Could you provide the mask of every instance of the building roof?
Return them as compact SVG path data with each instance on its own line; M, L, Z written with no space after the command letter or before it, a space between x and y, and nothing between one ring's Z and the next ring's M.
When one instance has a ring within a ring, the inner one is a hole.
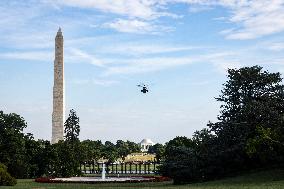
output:
M142 144L149 144L153 145L154 143L155 142L151 141L151 139L144 139L139 143Z

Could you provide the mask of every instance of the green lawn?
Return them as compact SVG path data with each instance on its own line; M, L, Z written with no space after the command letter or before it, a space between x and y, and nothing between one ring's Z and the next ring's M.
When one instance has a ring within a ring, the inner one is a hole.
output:
M284 171L278 170L274 170L272 171L264 171L256 173L247 174L242 176L234 177L215 181L200 183L184 185L177 185L179 186L174 185L170 182L156 183L137 183L127 184L129 183L121 184L54 184L36 183L31 180L18 180L18 184L13 187L1 187L1 189L62 189L88 189L95 188L93 189L103 188L112 189L110 188L125 189L138 188L142 188L146 189L151 188L160 189L158 188L179 189L187 188L194 189L284 189Z

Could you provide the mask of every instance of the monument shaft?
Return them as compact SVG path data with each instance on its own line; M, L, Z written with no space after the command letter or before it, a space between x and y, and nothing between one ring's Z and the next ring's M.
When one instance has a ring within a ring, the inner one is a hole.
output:
M64 86L64 71L63 40L63 36L60 28L59 27L55 40L55 50L54 71L54 76L53 97L53 103L52 124L52 138L51 142L52 144L56 143L60 140L63 140L63 134L65 114L65 107Z

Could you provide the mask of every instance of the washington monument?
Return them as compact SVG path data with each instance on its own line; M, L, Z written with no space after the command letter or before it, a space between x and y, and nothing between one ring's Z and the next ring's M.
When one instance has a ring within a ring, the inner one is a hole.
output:
M53 97L53 103L52 124L52 138L51 142L52 144L56 143L60 140L63 140L63 133L65 114L64 116L65 112L64 81L64 69L63 48L63 34L62 36L61 28L59 28L55 40L55 50L54 71L54 76Z

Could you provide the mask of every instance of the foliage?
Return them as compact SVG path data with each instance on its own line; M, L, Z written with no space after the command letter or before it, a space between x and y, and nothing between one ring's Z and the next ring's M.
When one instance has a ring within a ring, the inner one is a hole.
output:
M16 179L11 176L7 171L7 167L3 164L0 163L0 186L13 186L17 184L17 183Z
M165 150L165 146L159 143L157 143L154 145L149 147L148 153L155 154L156 158L156 160L159 164L161 160L164 156Z
M18 115L13 113L11 114L6 114L0 111L0 162L4 163L7 167L9 173L13 176L19 178L26 178L28 173L28 160L26 156L25 141L25 136L22 129L26 128L26 123L24 119Z
M14 113L10 114L6 114L0 111L0 161L7 165L8 172L13 176L17 178L31 178L40 176L48 172L49 158L48 154L45 153L45 146L44 144L48 141L41 141L43 140L35 141L31 133L24 134L23 129L27 127L25 120L20 116Z
M72 109L71 108L69 115L69 116L66 121L64 125L64 132L65 136L64 137L66 141L70 141L71 143L75 141L79 140L78 137L80 132L79 117L77 117L76 112Z
M49 170L49 165L52 160L52 156L50 156L50 142L48 141L40 140L36 141L30 133L29 135L25 136L25 144L26 154L26 158L28 161L29 166L28 167L28 178L33 178L41 176L45 174L48 174Z
M116 145L115 145L118 155L118 156L122 158L122 160L125 160L125 157L129 154L136 152L140 152L140 148L139 145L133 142L127 141L125 142L121 140L117 140Z
M102 157L108 160L108 163L113 163L115 160L119 158L119 156L116 146L111 142L110 141L106 141L104 145L103 150Z
M168 176L172 177L176 182L180 177L182 175L186 177L186 178L191 176L190 175L188 171L185 175L185 171L188 170L189 166L185 166L184 164L193 163L193 161L188 158L195 157L194 155L191 147L194 145L191 139L189 139L186 137L177 137L168 142L165 149L165 160L160 168L160 170L163 174L164 176Z
M280 165L284 163L284 153L283 149L284 135L283 119L284 105L283 85L281 83L282 79L279 73L270 73L257 66L228 70L228 80L225 84L220 96L216 100L222 102L220 114L216 123L209 122L208 128L195 132L192 139L178 137L169 142L166 147L164 164L161 168L162 173L172 177L176 183L180 183L200 181L214 179L226 176L251 169L269 166L275 164Z
M52 175L57 176L63 177L67 177L81 175L81 172L79 168L84 156L81 156L81 145L78 137L80 132L79 117L77 117L76 112L72 109L64 125L65 127L64 132L65 136L64 134L65 141L60 141L57 143L53 145L54 150L55 154L54 155L55 161L53 161L52 168Z
M130 155L130 151L127 145L127 143L121 140L119 140L115 143L117 144L115 145L119 156L124 160L125 160L125 158L129 153Z
M89 140L85 140L81 142L81 154L83 161L97 161L102 157L103 149L103 145L101 141L99 140L95 141Z
M139 144L138 144L134 142L133 142L127 140L126 142L127 146L129 149L130 153L136 153L141 152L141 148L140 148Z
M283 157L279 155L284 153L284 150L283 135L281 135L276 131L271 128L264 128L260 126L256 126L256 134L253 138L249 138L247 142L246 149L246 151L250 157L252 157L258 155L261 159L262 162L266 161L270 159L272 155L277 157L284 158ZM276 153L281 153L279 154L274 154ZM282 160L278 160L276 161L280 161Z
M81 159L80 154L80 150L81 150L78 144L69 145L71 144L65 141L59 141L58 143L51 145L53 146L54 154L54 158L55 158L52 164L51 165L51 170L52 176L61 177L65 177L76 176L81 175L80 168L79 170Z
M283 136L284 132L283 125L284 95L283 94L284 86L281 84L282 80L280 73L270 73L266 71L262 71L262 67L257 66L247 67L237 69L229 69L228 81L224 84L224 88L217 100L218 101L223 103L221 107L221 114L218 118L219 122L209 124L209 126L218 137L219 145L228 152L241 155L240 159L235 162L238 170L241 163L244 166L260 166L264 164L276 163L283 160L283 158L278 159L283 153L283 148L275 148L271 151L271 145L264 144L261 151L255 151L254 155L248 151L248 146L251 146L253 139L260 138L265 136L263 131L270 131L277 135L272 136L277 138L278 142L283 143L284 139Z
M65 123L65 141L61 141L55 144L51 145L49 141L39 140L35 140L32 134L24 134L23 129L27 126L23 118L16 114L5 114L0 110L0 161L6 164L11 175L17 178L33 178L45 175L50 176L69 176L80 175L80 163L87 161L97 161L101 158L106 158L110 162L114 162L120 157L124 157L133 152L139 152L140 150L139 146L133 142L118 140L116 145L108 141L104 145L100 140L95 141L87 140L80 142L78 137L80 132L79 119L74 110L71 110L68 118Z

